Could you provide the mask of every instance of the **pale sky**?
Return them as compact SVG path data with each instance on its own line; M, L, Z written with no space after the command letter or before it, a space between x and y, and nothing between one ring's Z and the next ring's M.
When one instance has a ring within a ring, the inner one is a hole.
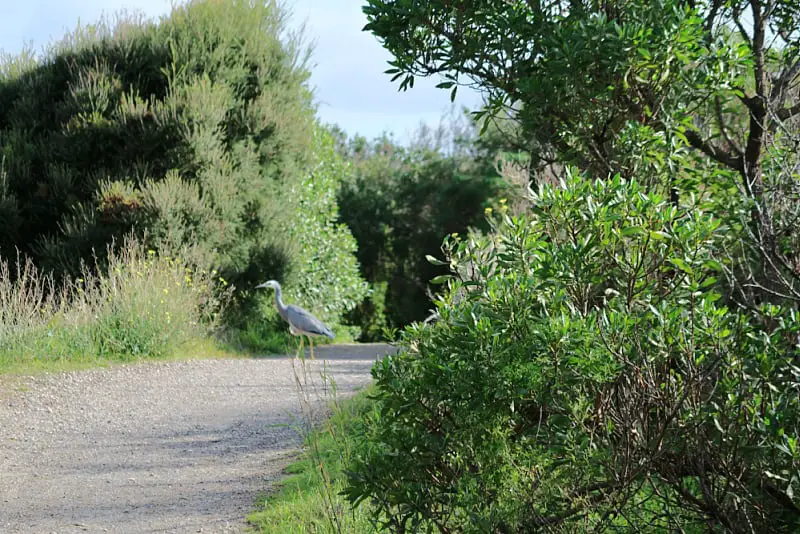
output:
M306 20L306 36L314 42L312 84L315 88L320 118L325 122L336 123L351 134L358 133L372 138L386 131L394 133L401 142L423 121L434 127L450 108L449 92L434 87L438 81L417 79L414 88L405 92L397 92L397 83L391 83L388 75L383 74L390 56L371 34L360 31L367 21L361 11L362 0L285 0L284 4L292 10L294 26ZM36 50L61 36L78 22L89 23L95 21L104 13L112 13L121 9L140 11L153 17L168 13L170 0L28 0L20 2L0 0L0 49L8 53L17 53L26 42L31 42ZM473 109L478 107L480 100L476 94L462 90L455 104Z

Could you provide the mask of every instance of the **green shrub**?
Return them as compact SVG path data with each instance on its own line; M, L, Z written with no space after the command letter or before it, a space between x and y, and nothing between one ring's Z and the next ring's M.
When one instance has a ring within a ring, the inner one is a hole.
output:
M530 216L497 215L493 235L447 240L448 260L455 273L448 290L437 302L439 321L411 327L402 336L404 351L375 365L377 415L372 415L357 459L350 464L348 495L354 503L369 498L376 508L375 519L392 531L499 532L626 530L669 531L796 532L800 525L797 489L800 482L800 375L796 342L800 327L795 312L768 306L759 316L723 305L715 278L723 266L715 259L719 237L734 238L698 197L685 193L679 206L620 178L594 182L573 174L565 184L544 187L533 199Z
M638 180L642 185L678 196L683 179L699 180L706 188L729 187L729 177L735 176L736 194L752 203L745 229L750 243L738 242L732 257L748 256L745 264L733 266L727 274L734 286L729 293L742 307L763 302L800 304L800 226L798 222L797 140L800 136L800 101L797 92L786 90L797 83L800 15L797 0L733 2L666 0L623 0L560 2L482 2L366 0L363 10L368 22L364 29L373 33L392 56L388 72L401 90L413 88L415 76L438 78L438 87L454 93L461 87L477 88L484 97L484 108L475 113L487 126L498 118L511 119L523 145L532 146L533 166L557 172L562 164L572 164L600 179L616 174ZM718 201L722 204L730 194L727 190Z
M349 171L349 167L335 150L332 135L321 126L314 133L309 169L304 178L292 192L297 211L287 213L277 230L285 240L281 246L286 259L284 265L266 271L261 281L276 279L283 285L285 303L299 304L331 327L339 342L350 341L360 334L359 326L345 326L343 319L347 312L355 308L368 294L368 286L361 277L355 254L357 244L349 229L338 221L338 210L336 192ZM244 294L247 300L253 295L257 296L250 305L240 306L230 315L235 328L231 338L234 344L255 352L282 352L297 343L289 335L287 326L275 311L274 293L270 290L247 290Z
M385 282L375 282L371 287L367 296L359 305L348 313L345 318L349 324L357 325L361 330L361 335L359 339L365 341L373 341L385 339L388 326L385 313L386 307L386 295L389 285Z
M315 129L306 50L300 38L287 33L286 13L273 2L191 0L174 6L170 14L156 22L126 16L77 29L35 62L26 55L7 59L0 71L0 144L3 154L0 185L0 220L7 230L0 238L0 254L7 254L16 247L57 278L79 276L82 263L90 261L101 270L109 268L102 252L129 232L154 249L172 251L194 266L215 266L235 291L225 321L243 331L246 345L275 345L272 333L263 328L280 324L264 313L264 300L249 288L272 277L286 282L287 298L296 298L328 322L338 325L342 314L362 300L366 289L357 274L352 236L336 222L335 190L348 168L333 155L329 138ZM138 347L147 340L118 340L121 346ZM340 328L344 340L358 333Z
M305 177L314 113L307 82L306 52L299 40L286 36L286 14L272 2L191 0L173 7L169 15L156 22L126 16L77 29L35 62L25 56L6 59L0 71L0 142L5 167L0 194L0 220L8 223L0 239L0 254L8 255L16 247L54 275L78 276L81 265L131 231L154 248L179 251L195 265L215 265L230 283L241 289L282 273L293 260L285 249L287 236L280 231L299 208L293 193Z

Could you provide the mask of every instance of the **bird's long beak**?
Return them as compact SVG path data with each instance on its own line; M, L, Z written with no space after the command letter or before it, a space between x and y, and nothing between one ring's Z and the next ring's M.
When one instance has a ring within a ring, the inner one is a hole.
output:
M268 287L266 283L263 283L256 286L255 285L255 289L264 288Z

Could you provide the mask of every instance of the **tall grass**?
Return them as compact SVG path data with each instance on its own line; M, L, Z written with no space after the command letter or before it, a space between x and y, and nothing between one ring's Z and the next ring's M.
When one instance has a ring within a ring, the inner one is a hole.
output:
M302 400L303 426L301 430L305 436L305 449L299 459L285 470L290 476L281 482L277 491L265 497L259 504L259 510L248 516L248 520L260 534L327 533L358 533L375 532L376 528L371 521L368 503L362 503L354 509L342 494L346 484L345 469L355 449L364 441L360 439L360 424L365 413L374 408L374 403L370 401L366 392L359 393L354 397L343 401L336 399L335 390L331 391L333 399L329 405L333 411L331 417L321 422L317 421L324 415L309 410L307 393L315 388L304 385L303 390L306 400ZM302 381L307 370L303 369L296 376Z
M170 355L188 342L204 338L214 330L221 302L215 289L214 273L190 268L184 261L147 250L135 240L127 239L118 251L110 247L105 265L84 266L80 277L56 283L50 274L39 271L30 260L18 258L12 267L7 259L0 259L0 372L48 365L57 362L81 363L102 360L122 361L137 358L160 358Z

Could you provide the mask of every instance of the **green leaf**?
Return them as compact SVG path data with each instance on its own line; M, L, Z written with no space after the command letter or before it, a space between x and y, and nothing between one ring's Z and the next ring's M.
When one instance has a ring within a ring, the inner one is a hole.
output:
M623 237L631 237L641 235L646 231L642 228L637 226L628 226L630 227L623 228L620 232Z
M656 241L661 241L665 240L669 238L668 234L662 231L651 231L649 234L651 240Z
M668 261L680 270L688 274L693 274L693 270L685 260L678 258L673 258Z
M431 255L426 255L425 257L428 262L434 265L439 266L443 266L448 265L447 263L436 258Z

